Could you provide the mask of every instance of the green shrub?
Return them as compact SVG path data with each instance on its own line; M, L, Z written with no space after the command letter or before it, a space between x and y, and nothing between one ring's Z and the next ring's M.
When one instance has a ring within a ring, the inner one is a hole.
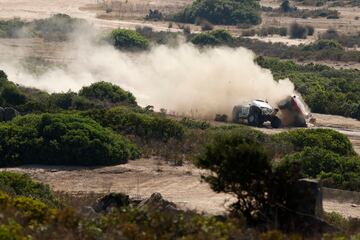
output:
M69 39L71 34L77 30L84 29L88 27L85 21L80 19L70 17L69 15L63 14L56 14L46 19L41 19L35 20L29 24L29 32L33 32L33 36L34 35L38 36L48 41L65 41Z
M121 163L125 163L129 159L136 158L139 154L137 148L124 137L115 134L111 131L102 127L97 123L91 119L72 114L44 114L40 115L29 115L20 117L9 123L0 125L0 154L2 158L1 166L35 163L42 164L82 165L103 165Z
M19 37L19 34L22 29L28 24L18 18L13 18L15 19L7 20L0 20L0 38L14 38Z
M327 187L358 191L360 190L360 159L358 156L354 157L345 157L325 149L318 147L305 147L303 151L286 156L284 160L280 164L282 169L289 168L293 168L290 166L294 165L298 166L304 177L317 178L322 179L323 185Z
M149 48L149 41L143 36L135 31L124 29L117 29L112 31L110 35L110 39L114 46L119 49L132 50L145 50Z
M12 85L8 84L10 85L5 86L1 93L0 97L2 97L7 104L14 105L20 105L25 103L26 99L26 97L16 86Z
M297 39L306 39L308 35L308 29L306 27L302 26L297 23L292 23L294 24L291 24L289 32L290 32L290 38Z
M182 22L194 23L198 19L205 19L210 22L214 24L234 25L239 24L259 24L261 21L260 10L260 6L257 0L246 0L242 1L232 0L196 0L189 6L174 16L174 20Z
M211 171L211 173L203 177L205 181L209 183L211 188L216 192L232 193L236 195L238 201L232 205L234 211L240 211L248 220L252 220L259 211L261 212L264 205L267 201L266 193L271 172L271 165L270 160L264 150L254 137L249 135L244 135L242 131L230 131L228 132L222 132L215 137L214 140L207 144L203 152L197 159L196 164L197 166Z
M191 42L196 45L203 45L201 46L208 45L213 46L215 45L219 45L220 43L220 41L210 34L208 33L201 33L196 35L191 39Z
M46 220L45 219L49 218L54 214L45 203L41 202L41 201L22 196L21 196L14 198L13 203L14 207L21 212L23 218L29 221L43 222Z
M224 30L215 30L205 33L201 33L194 36L191 40L192 43L196 45L202 45L200 46L211 45L211 46L218 45L232 45L234 41L234 39L230 33L228 31Z
M106 101L113 104L136 104L136 100L132 93L129 92L124 90L118 86L110 83L104 82L97 82L87 87L83 87L79 92L79 96L88 98L89 99L102 101Z
M13 223L5 224L1 224L0 227L0 239L5 240L30 240L33 239L29 236L25 236L24 232L23 234L23 229L21 225L17 223L11 222Z
M311 51L328 50L330 49L335 50L343 50L343 48L337 41L331 40L319 40L311 44L304 46L304 48L303 49L307 51Z
M350 156L355 154L351 143L349 139L345 135L334 130L328 129L299 129L297 130L289 131L280 133L274 136L274 137L290 143L294 146L294 151L301 151L307 147L317 147L328 150L340 155L345 156Z
M116 107L106 110L94 110L86 113L85 115L90 117L103 125L103 126L108 127L118 132L126 134L135 135L145 138L150 138L162 140L166 140L170 138L182 138L184 131L181 125L175 121L168 119L164 117L153 114L147 113L142 113L136 110L124 107Z
M24 196L29 197L53 204L56 203L56 199L48 186L34 181L27 175L9 172L0 172L0 190L19 196Z

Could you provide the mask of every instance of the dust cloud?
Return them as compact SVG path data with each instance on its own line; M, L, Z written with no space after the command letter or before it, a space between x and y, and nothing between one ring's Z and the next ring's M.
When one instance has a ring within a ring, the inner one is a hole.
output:
M98 81L108 81L134 93L137 98L139 104L143 106L152 105L157 109L163 108L178 113L204 117L208 116L212 118L215 113L225 113L230 114L234 105L243 103L252 99L263 99L274 105L284 97L294 94L294 85L288 80L275 81L270 71L263 69L254 63L254 53L244 48L235 49L223 47L199 49L188 43L181 43L175 47L161 45L152 47L150 51L139 53L122 52L107 44L94 41L94 36L88 36L84 34L78 34L84 36L73 41L68 51L62 53L62 57L72 59L65 68L55 66L39 76L32 75L21 69L15 61L0 62L0 66L9 76L10 80L22 85L34 87L51 92L65 92L69 90L77 91L82 87ZM1 49L3 53L8 49Z

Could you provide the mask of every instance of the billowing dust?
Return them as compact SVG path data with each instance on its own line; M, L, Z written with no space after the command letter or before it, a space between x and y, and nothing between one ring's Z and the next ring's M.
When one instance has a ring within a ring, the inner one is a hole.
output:
M288 80L275 81L270 71L261 68L254 61L255 55L249 50L242 48L235 49L223 47L199 49L191 44L179 40L179 44L174 46L155 45L148 51L140 53L130 53L117 50L112 46L106 43L98 41L98 35L89 35L83 32L73 34L77 37L71 43L71 47L62 53L63 59L73 59L66 67L53 67L41 75L33 76L20 67L17 60L11 61L7 60L0 62L0 67L9 75L9 79L21 85L35 87L51 92L77 91L82 87L98 81L106 81L114 83L134 93L141 106L152 105L157 109L163 108L179 113L213 117L215 113L230 113L234 105L253 99L263 99L274 105L280 100L287 96L294 94L294 85ZM1 52L9 52L6 46L2 46ZM20 47L17 52L24 51Z

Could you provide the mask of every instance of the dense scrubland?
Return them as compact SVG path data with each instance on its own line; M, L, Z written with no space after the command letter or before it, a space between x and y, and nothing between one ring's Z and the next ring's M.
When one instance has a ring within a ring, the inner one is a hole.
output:
M0 207L2 214L0 221L0 238L5 239L159 239L245 239L249 238L256 239L299 239L301 235L293 234L285 234L275 230L260 232L255 229L248 229L243 218L206 216L188 211L161 211L150 207L140 208L133 202L102 212L90 212L85 210L95 204L95 197L75 198L64 194L54 193L46 186L33 181L27 176L14 173L1 172L0 177ZM358 228L356 220L352 219L346 220L335 214L331 214L326 218L334 224L341 225L343 230L348 234L353 234ZM344 239L344 234L326 235L326 239Z
M94 199L83 199L52 192L49 187L33 181L28 176L5 172L0 172L0 206L2 213L0 220L0 238L5 239L215 239L300 239L308 230L293 228L294 233L281 233L274 221L274 209L282 208L291 209L291 196L298 180L304 178L319 179L323 186L348 190L360 191L360 158L345 135L330 129L300 129L269 135L248 127L238 125L214 126L205 121L166 115L166 109L156 113L152 106L140 107L132 93L110 83L99 82L83 87L79 92L49 93L36 89L15 84L0 70L0 106L17 108L22 114L13 120L0 123L0 163L1 167L35 164L94 166L120 164L143 157L158 156L177 165L189 160L198 167L206 170L202 178L214 191L233 194L237 200L229 209L229 216L210 216L188 211L160 211L152 209L140 209L133 203L101 213L87 212L83 209ZM312 64L304 65L269 57L292 58L299 60L333 59L340 61L359 61L358 53L344 49L356 45L359 38L333 34L330 30L322 36L320 40L308 45L291 47L233 36L225 30L212 30L197 34L193 34L184 28L186 41L201 48L222 46L231 47L243 46L254 50L259 56L255 60L261 67L270 69L276 79L289 78L313 112L341 115L360 119L359 70L337 70L327 66ZM216 1L198 0L174 17L177 21L195 23L202 18L212 24L240 24L251 25L260 23L260 4L256 1ZM64 41L69 39L76 28L86 23L65 15L56 15L48 19L28 22L17 19L0 22L0 37L12 37L35 36L51 41ZM156 33L150 29L138 28L137 31L117 29L99 40L113 44L115 49L122 51L150 51L153 44L171 44L179 33L164 32ZM359 219L345 219L334 213L326 213L324 219L340 230L338 234L323 235L327 239L359 238ZM264 29L264 34L288 35L287 29ZM321 5L324 1L303 1L304 4ZM305 28L306 35L313 30L310 26L296 26ZM294 29L289 29L291 36Z

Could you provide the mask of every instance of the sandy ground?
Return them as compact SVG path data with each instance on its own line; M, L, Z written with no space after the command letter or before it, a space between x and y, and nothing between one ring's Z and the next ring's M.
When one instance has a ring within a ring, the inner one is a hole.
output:
M141 159L121 165L88 169L84 168L39 166L28 166L2 170L8 170L28 173L35 179L48 184L56 191L71 193L91 193L123 192L135 198L144 198L149 196L155 192L160 192L167 199L174 202L181 207L211 214L220 214L224 212L226 203L233 199L230 195L214 193L206 183L201 182L200 171L190 164L186 164L183 166L171 166L161 160L153 159Z

